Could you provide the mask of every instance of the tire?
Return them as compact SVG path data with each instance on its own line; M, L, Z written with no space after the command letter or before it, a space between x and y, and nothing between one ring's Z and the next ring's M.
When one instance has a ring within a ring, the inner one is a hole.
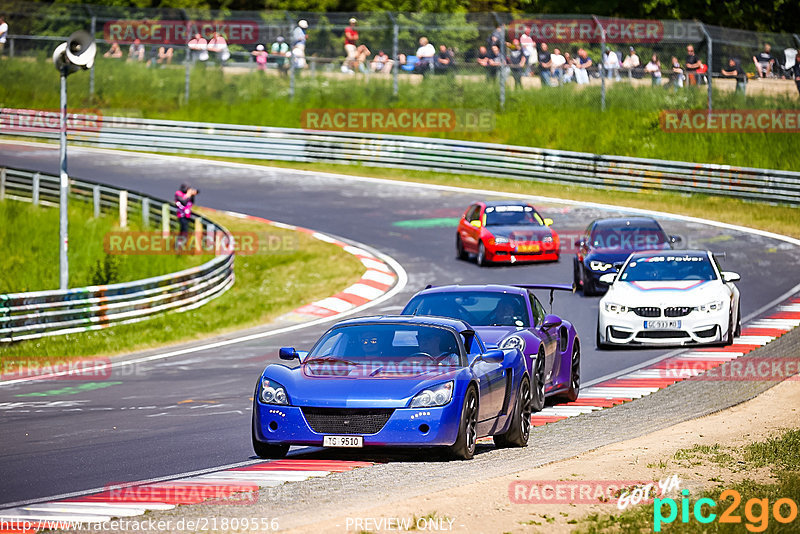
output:
M479 243L476 261L477 265L482 267L487 265L486 257L485 252L485 246L481 240Z
M595 296L599 294L596 284L589 278L584 275L583 292L584 296Z
M530 382L527 376L523 376L517 394L513 413L508 431L503 434L494 435L494 442L496 446L501 448L516 447L526 447L530 436L531 416L531 394Z
M738 337L741 336L742 329L741 320L741 315L740 306L741 305L737 304L737 315L736 328L734 334L734 336Z
M273 445L262 442L257 439L255 429L255 410L254 408L251 433L253 449L257 457L265 459L277 459L285 457L289 450L290 446L288 445Z
M468 257L468 253L464 250L463 243L459 235L457 233L456 244L456 255L457 259L462 260L466 260Z
M457 459L466 460L472 459L476 450L477 434L478 398L474 388L470 387L467 391L462 408L457 440L449 449L450 454Z
M532 394L531 407L533 412L541 411L544 407L545 401L545 378L544 374L545 358L544 352L540 349L540 350L533 365L532 376Z
M578 344L577 338L574 342L570 364L570 385L568 390L559 396L559 400L566 402L573 402L578 399L580 388L580 359L581 359L579 342Z
M576 289L581 287L578 260L577 255L573 260L573 284Z
M729 319L729 323L727 331L725 336L722 342L722 346L728 346L733 344L734 330L736 328L733 323L733 313L731 312Z

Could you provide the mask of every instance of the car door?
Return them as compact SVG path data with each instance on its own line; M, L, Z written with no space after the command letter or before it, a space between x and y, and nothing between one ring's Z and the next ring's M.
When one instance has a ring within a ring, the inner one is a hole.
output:
M473 370L479 381L480 397L478 418L480 422L492 420L497 417L503 407L506 384L506 374L502 362L488 362L481 357L483 351L476 342L471 350L479 352L470 353L469 357Z
M466 251L473 253L477 253L478 245L480 238L481 228L473 225L474 221L480 223L481 219L481 212L482 208L480 204L473 204L466 212L459 225L462 242Z
M553 376L556 376L558 371L557 353L559 338L559 327L545 328L543 325L546 314L544 308L536 296L530 291L529 295L532 317L532 327L537 337L541 340L545 355L545 384L550 383Z

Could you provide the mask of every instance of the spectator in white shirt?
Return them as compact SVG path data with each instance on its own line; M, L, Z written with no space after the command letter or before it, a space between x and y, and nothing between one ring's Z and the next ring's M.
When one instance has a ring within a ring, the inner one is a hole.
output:
M637 79L642 76L635 72L640 66L640 59L636 53L633 47L629 47L629 54L625 58L622 63L622 67L628 71L629 75L636 74Z
M652 79L652 85L656 86L660 86L662 78L661 68L661 64L656 54L653 54L651 59L645 67L645 71L651 75Z
M419 40L419 47L416 52L416 55L418 59L417 65L415 67L415 71L423 73L431 69L436 51L433 45L429 42L427 38L423 36Z
M1 57L7 40L8 30L9 28L7 23L4 18L5 17L0 17L0 55Z
M604 52L603 65L608 79L612 79L612 76L619 80L621 79L619 73L620 64L619 59L614 51L610 50L605 50Z
M530 34L531 30L530 27L525 27L524 32L519 39L523 54L525 58L525 74L530 76L531 70L531 66L538 61L536 49L536 44L533 40Z
M566 58L563 56L558 48L555 48L551 56L551 70L554 76L558 79L560 84L564 84L564 66L566 63Z

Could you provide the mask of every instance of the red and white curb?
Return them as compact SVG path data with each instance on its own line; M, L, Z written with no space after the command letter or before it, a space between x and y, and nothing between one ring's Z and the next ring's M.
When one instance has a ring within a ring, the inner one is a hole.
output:
M379 298L388 292L398 281L398 276L393 267L376 255L362 248L349 244L323 233L305 228L278 222L254 216L228 211L220 211L225 214L234 217L258 221L280 228L301 232L321 241L335 245L359 259L366 269L360 280L337 294L303 306L289 313L288 316L298 319L325 318L347 312L364 305Z
M267 461L174 480L140 484L111 486L107 489L86 495L44 503L27 505L0 511L0 533L9 534L31 533L46 529L75 529L78 523L98 524L110 521L115 518L128 518L142 515L149 511L172 509L179 505L191 505L203 503L239 505L256 504L260 489L277 487L284 484L375 465L371 462L335 460L288 459Z
M748 322L742 329L741 336L735 338L730 346L691 349L637 370L604 381L581 390L578 400L545 408L531 417L532 426L540 426L585 413L597 411L643 397L675 383L700 374L737 358L767 344L792 329L800 325L800 297L793 297L778 307L775 311L765 317Z

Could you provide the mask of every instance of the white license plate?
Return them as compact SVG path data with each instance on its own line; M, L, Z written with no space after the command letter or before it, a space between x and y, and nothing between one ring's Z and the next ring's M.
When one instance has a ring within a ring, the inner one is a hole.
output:
M363 436L334 436L326 435L323 439L323 447L336 447L359 448L363 447Z
M661 320L655 321L644 321L644 329L679 329L681 326L681 320L671 320L667 321Z

